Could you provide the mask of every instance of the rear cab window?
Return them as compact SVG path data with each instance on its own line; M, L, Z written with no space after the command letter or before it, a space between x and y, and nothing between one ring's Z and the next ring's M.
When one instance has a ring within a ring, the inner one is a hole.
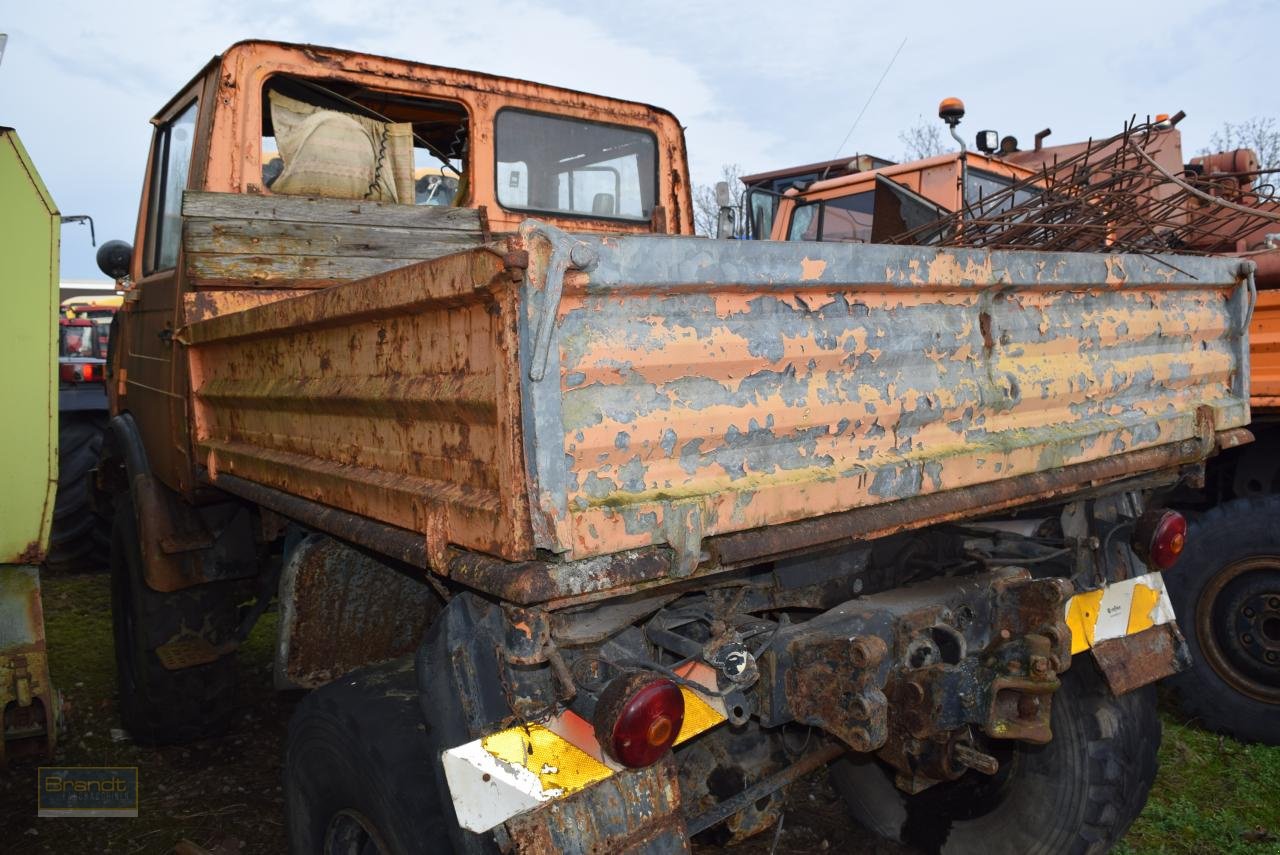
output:
M262 184L269 192L286 195L305 195L446 207L465 203L468 189L466 179L470 118L465 106L452 100L401 95L351 83L278 76L266 82L262 104Z
M654 135L646 130L508 108L498 111L495 120L496 191L498 203L504 208L517 211L647 223L653 213L658 188L657 145Z

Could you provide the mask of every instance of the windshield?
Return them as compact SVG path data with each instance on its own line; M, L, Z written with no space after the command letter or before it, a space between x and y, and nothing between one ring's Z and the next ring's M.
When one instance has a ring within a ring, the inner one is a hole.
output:
M621 220L648 221L654 207L657 184L656 141L647 131L507 109L498 113L495 124L497 198L505 208Z
M874 191L865 191L859 193L798 206L795 210L788 234L788 240L856 242L870 242L874 207Z

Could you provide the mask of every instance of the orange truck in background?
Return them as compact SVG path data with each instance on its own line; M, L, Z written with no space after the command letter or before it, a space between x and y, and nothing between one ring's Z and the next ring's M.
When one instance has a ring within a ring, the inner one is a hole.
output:
M1145 147L1153 159L1151 175L1157 180L1181 176L1204 189L1196 201L1201 209L1221 207L1223 216L1178 231L1182 251L1228 255L1251 263L1257 292L1250 328L1250 399L1254 442L1225 452L1208 463L1206 484L1182 490L1174 502L1194 513L1188 551L1170 575L1170 589L1190 645L1191 667L1171 681L1184 709L1207 726L1250 740L1280 743L1280 535L1274 523L1280 516L1280 202L1275 191L1280 173L1261 171L1255 153L1244 149L1184 159L1178 117L1160 117ZM748 188L745 207L756 215L754 234L767 234L774 240L893 242L945 243L956 220L942 221L968 205L974 219L1001 213L984 204L984 196L1013 188L994 204L1016 205L1041 191L1043 170L1089 151L1105 157L1105 142L1096 140L1053 146L1042 145L1046 132L1037 136L1034 150L1019 150L1015 138L1006 137L1003 152L993 152L995 133L981 131L978 142L987 153L957 152L915 162L857 169L823 180L806 181L784 193L769 192L758 175L742 179ZM1241 197L1245 204L1216 197L1225 191ZM1184 223L1196 215L1194 207L1182 217ZM764 175L791 175L797 169Z
M225 731L233 710L236 650L273 598L279 600L278 685L312 690L291 721L284 779L293 852L687 852L691 839L736 842L777 823L789 784L827 766L855 816L888 838L942 835L957 852L1066 852L1118 840L1146 800L1160 736L1152 683L1178 670L1186 652L1162 579L1185 542L1185 522L1164 500L1218 451L1247 440L1249 268L1236 260L1154 256L967 251L810 241L715 241L695 237L683 134L675 116L654 107L506 78L326 48L250 41L217 56L156 115L134 246L110 244L102 266L125 290L108 368L113 418L97 484L116 498L111 567L122 719L136 741L182 741ZM422 203L418 178L456 176L450 205Z

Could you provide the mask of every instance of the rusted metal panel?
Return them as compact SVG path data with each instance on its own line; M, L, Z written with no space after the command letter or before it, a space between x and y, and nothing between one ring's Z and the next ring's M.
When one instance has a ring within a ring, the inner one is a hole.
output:
M494 232L513 231L526 215L497 206L494 121L496 110L509 107L644 128L655 136L658 174L662 176L655 203L666 211L666 227L673 233L692 234L692 203L682 130L676 118L667 111L646 105L515 79L311 45L293 45L263 41L247 41L231 46L206 73L216 86L208 160L202 186L206 190L247 193L274 199L262 182L263 86L270 78L285 75L324 80L326 85L345 84L381 91L391 97L432 97L465 105L469 114L468 162L465 169L471 187L467 205L486 204ZM556 221L559 225L603 232L648 232L650 224L563 217Z
M188 345L194 396L195 446L213 484L223 472L419 534L427 540L427 560L443 572L448 543L514 560L532 557L515 400L514 291L500 255L475 249L361 281L199 321L186 327L178 337Z
M276 659L278 687L316 688L356 668L407 654L417 647L432 619L440 612L441 600L430 587L399 573L372 557L324 535L311 535L302 540L289 555L281 576L279 654Z
M1260 290L1257 295L1257 301L1249 331L1251 354L1251 382L1250 386L1251 404L1256 408L1272 410L1280 408L1280 290Z
M58 698L50 679L46 646L38 567L0 564L0 715L0 769L4 766L10 754L51 756L57 737Z
M610 777L568 798L552 801L542 807L506 822L505 829L515 853L522 855L610 855L621 852L660 855L689 852L689 845L680 808L680 792L675 764L669 756L657 764L643 769L628 770Z
M1248 423L1246 336L1250 295L1238 261L1179 257L1176 270L1157 258L814 244L577 237L588 270L570 268L560 287L548 273L558 241L545 230L526 228L530 258L521 351L526 425L540 545L577 558L665 542L696 564L703 538L954 491L1185 441L1202 441L1201 407L1220 430ZM557 330L545 354L538 348L544 302L554 303ZM542 380L531 380L546 359Z
M1183 637L1175 622L1158 625L1129 636L1099 642L1092 647L1092 652L1113 693L1118 696L1179 672L1190 664L1190 655Z

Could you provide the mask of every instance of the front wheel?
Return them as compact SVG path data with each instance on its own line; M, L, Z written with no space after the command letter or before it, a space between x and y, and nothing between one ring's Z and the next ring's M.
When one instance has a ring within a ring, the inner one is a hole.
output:
M227 729L235 708L236 671L234 654L204 657L205 661L185 667L166 667L163 657L167 649L183 644L209 649L223 637L210 634L234 624L235 604L217 583L170 593L156 592L146 585L133 505L126 494L116 504L111 546L112 602L113 633L122 724L136 742L144 744L178 743L216 735Z
M1207 728L1251 741L1280 745L1280 496L1236 499L1211 509L1194 522L1178 564L1164 577L1191 653L1191 666L1171 681L1181 709Z
M990 778L971 771L957 781L940 784L912 797L895 788L889 768L872 758L844 759L832 766L831 778L857 821L887 839L912 844L929 853L1001 855L1079 855L1105 852L1118 841L1141 810L1156 774L1161 731L1154 687L1146 687L1115 698L1090 662L1080 657L1063 676L1063 687L1054 695L1051 719L1053 741L1043 746L1016 743L1006 746L998 774Z

